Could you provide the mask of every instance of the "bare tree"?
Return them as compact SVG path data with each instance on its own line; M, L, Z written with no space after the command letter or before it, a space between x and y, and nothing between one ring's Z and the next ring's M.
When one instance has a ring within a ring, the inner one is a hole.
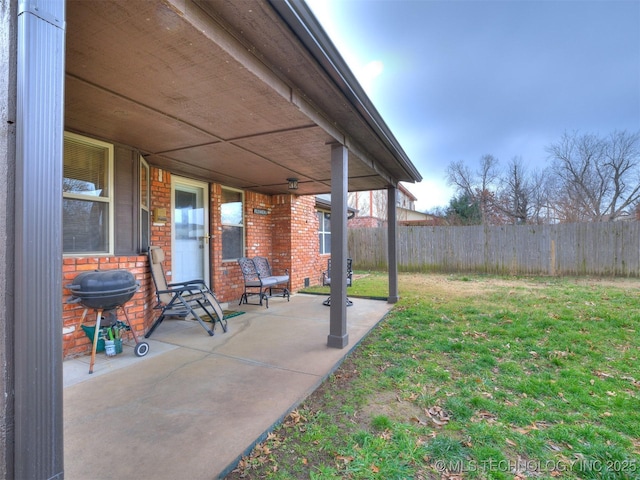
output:
M449 163L446 172L446 176L448 184L455 187L458 193L466 195L470 198L474 197L475 185L475 176L464 162L460 160Z
M605 167L612 177L612 188L609 196L605 199L604 212L611 220L623 214L632 213L634 207L640 198L640 132L631 135L625 131L620 132L616 131L609 136L605 151Z
M458 196L464 196L472 203L476 203L480 209L483 223L491 223L495 218L495 192L496 182L499 178L498 161L494 156L486 154L482 157L479 169L473 173L462 161L454 161L447 168L447 180L449 185L456 187Z
M358 211L357 215L360 217L374 217L383 222L388 221L388 215L387 190L371 190L373 191L357 192L349 192L347 198L348 206L357 210Z
M509 163L501 178L500 185L498 191L496 207L506 216L509 223L518 224L526 224L529 220L531 204L532 187L527 175L527 171L524 165L521 157L514 157Z
M565 132L559 141L551 145L548 150L553 160L552 172L560 179L555 201L562 221L597 221L612 220L624 214L630 213L630 209L640 198L640 156L639 152L640 134L629 134L624 131L612 133L609 137L601 138L593 134L569 134Z
M534 170L529 177L530 187L530 223L539 224L549 224L558 222L558 218L555 206L553 202L555 178L547 168L543 170Z

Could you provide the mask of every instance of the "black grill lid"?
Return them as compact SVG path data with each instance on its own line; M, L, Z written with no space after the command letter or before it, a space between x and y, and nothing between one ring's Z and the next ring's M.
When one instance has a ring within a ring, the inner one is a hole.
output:
M97 293L123 291L127 290L136 285L136 281L134 276L130 271L118 269L120 270L98 270L82 273L75 277L73 284L67 286L73 293Z
M66 303L79 303L89 308L109 310L122 305L131 299L140 286L133 275L128 270L107 270L103 271L98 270L90 272L85 272L79 275L74 279L74 283L66 286L72 291L73 295Z

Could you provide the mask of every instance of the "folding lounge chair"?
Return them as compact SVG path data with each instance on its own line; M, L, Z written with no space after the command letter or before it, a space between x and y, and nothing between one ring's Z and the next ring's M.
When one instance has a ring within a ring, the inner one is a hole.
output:
M323 286L331 286L331 258L329 258L328 263L327 270L323 272L323 276L322 283ZM352 267L352 259L347 257L347 287L352 286L352 278L353 274ZM330 306L331 302L331 297L329 296L323 303L323 305ZM352 306L353 303L347 296L346 303L347 306Z
M196 279L185 282L167 283L162 264L164 260L164 252L160 247L150 246L148 252L151 274L156 290L157 303L154 308L160 310L160 315L145 335L147 339L166 317L176 317L185 318L191 315L196 319L209 335L213 337L216 322L220 323L223 331L227 332L227 322L224 316L223 311L214 294L207 286L203 280ZM208 318L211 323L211 329L202 318Z

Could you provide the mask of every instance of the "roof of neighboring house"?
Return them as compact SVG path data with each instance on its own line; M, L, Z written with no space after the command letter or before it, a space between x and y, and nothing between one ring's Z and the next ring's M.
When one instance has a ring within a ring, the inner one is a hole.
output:
M186 176L269 194L288 193L286 178L294 177L299 180L298 194L329 193L331 182L331 144L345 144L349 152L349 191L378 189L401 182L418 182L421 176L366 95L305 3L299 0L155 0L143 1L102 0L97 2L67 0L65 129L138 148L151 164Z
M410 199L410 200L415 201L417 200L417 197L410 192L402 183L398 184L398 189Z
M315 199L316 201L316 208L319 208L327 210L331 210L331 197L328 193L323 195L316 195ZM347 205L347 214L348 218L352 218L358 211L358 210Z

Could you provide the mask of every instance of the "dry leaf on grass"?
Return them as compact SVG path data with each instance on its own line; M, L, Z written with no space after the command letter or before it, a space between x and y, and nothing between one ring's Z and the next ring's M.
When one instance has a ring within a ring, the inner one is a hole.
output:
M439 406L434 406L424 410L426 414L433 423L437 426L443 426L447 424L450 419L449 415Z
M304 416L299 413L298 410L293 410L295 411L290 412L285 421L285 425L288 426L294 425L298 424L302 422L306 422L307 420Z
M482 411L477 412L471 417L471 421L476 423L484 420L490 423L492 423L496 421L497 417L498 416L490 412L482 410L484 411Z
M345 465L348 464L354 460L354 457L350 456L346 456L338 455L336 456L336 460L345 464Z

